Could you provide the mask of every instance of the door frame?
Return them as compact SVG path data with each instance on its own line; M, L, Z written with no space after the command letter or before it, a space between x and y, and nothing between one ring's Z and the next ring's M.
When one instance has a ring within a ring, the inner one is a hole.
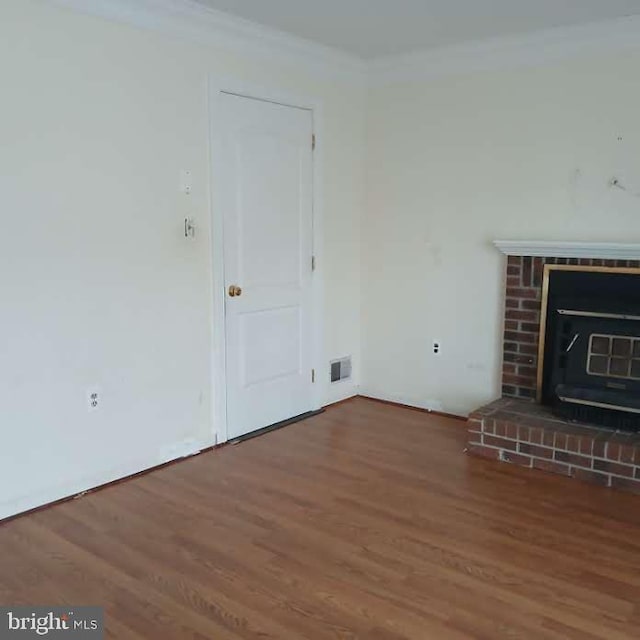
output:
M209 134L208 143L209 178L210 280L210 317L212 321L211 366L211 408L212 434L215 445L228 441L227 405L225 285L224 262L224 229L221 198L217 185L221 181L223 157L217 152L221 147L222 130L219 99L221 94L229 94L312 111L312 129L316 142L312 160L312 251L315 258L315 269L311 280L312 284L311 332L312 336L311 359L316 375L312 393L312 410L320 409L322 405L321 367L323 355L323 225L323 107L320 100L250 83L232 77L209 74L207 86Z

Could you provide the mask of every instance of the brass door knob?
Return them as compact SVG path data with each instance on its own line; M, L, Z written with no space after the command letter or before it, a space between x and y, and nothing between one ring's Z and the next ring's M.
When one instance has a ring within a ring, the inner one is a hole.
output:
M229 288L228 293L230 297L238 297L242 295L242 290L239 286L235 285L230 285Z

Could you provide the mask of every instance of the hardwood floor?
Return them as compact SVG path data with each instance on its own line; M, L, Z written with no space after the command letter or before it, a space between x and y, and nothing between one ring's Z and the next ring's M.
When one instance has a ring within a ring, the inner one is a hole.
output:
M640 638L640 497L465 456L465 423L360 399L329 408L324 414L246 442L202 455L75 500L0 525L0 602L4 604L99 604L105 607L107 637L121 639L294 640L337 639L406 640L533 639L627 640Z

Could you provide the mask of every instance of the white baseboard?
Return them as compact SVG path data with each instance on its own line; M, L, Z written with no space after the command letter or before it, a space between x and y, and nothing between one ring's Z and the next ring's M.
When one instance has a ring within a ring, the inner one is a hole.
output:
M87 477L76 478L56 486L48 486L42 490L7 502L0 503L0 521L7 518L62 500L67 499L110 483L150 470L163 464L194 455L205 449L214 446L214 442L199 442L194 439L163 448L154 455L147 458L129 461L118 466Z
M364 387L359 390L362 396L384 401L403 405L428 411L441 413L445 412L443 407L440 401L432 399L425 399L417 400L409 396L397 393L382 392L377 390Z

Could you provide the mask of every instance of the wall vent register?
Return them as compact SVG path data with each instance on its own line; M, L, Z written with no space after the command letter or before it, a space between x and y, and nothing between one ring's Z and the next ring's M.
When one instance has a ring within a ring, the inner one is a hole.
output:
M351 378L352 372L351 356L349 356L344 358L332 361L330 364L330 378L332 383L340 382Z

